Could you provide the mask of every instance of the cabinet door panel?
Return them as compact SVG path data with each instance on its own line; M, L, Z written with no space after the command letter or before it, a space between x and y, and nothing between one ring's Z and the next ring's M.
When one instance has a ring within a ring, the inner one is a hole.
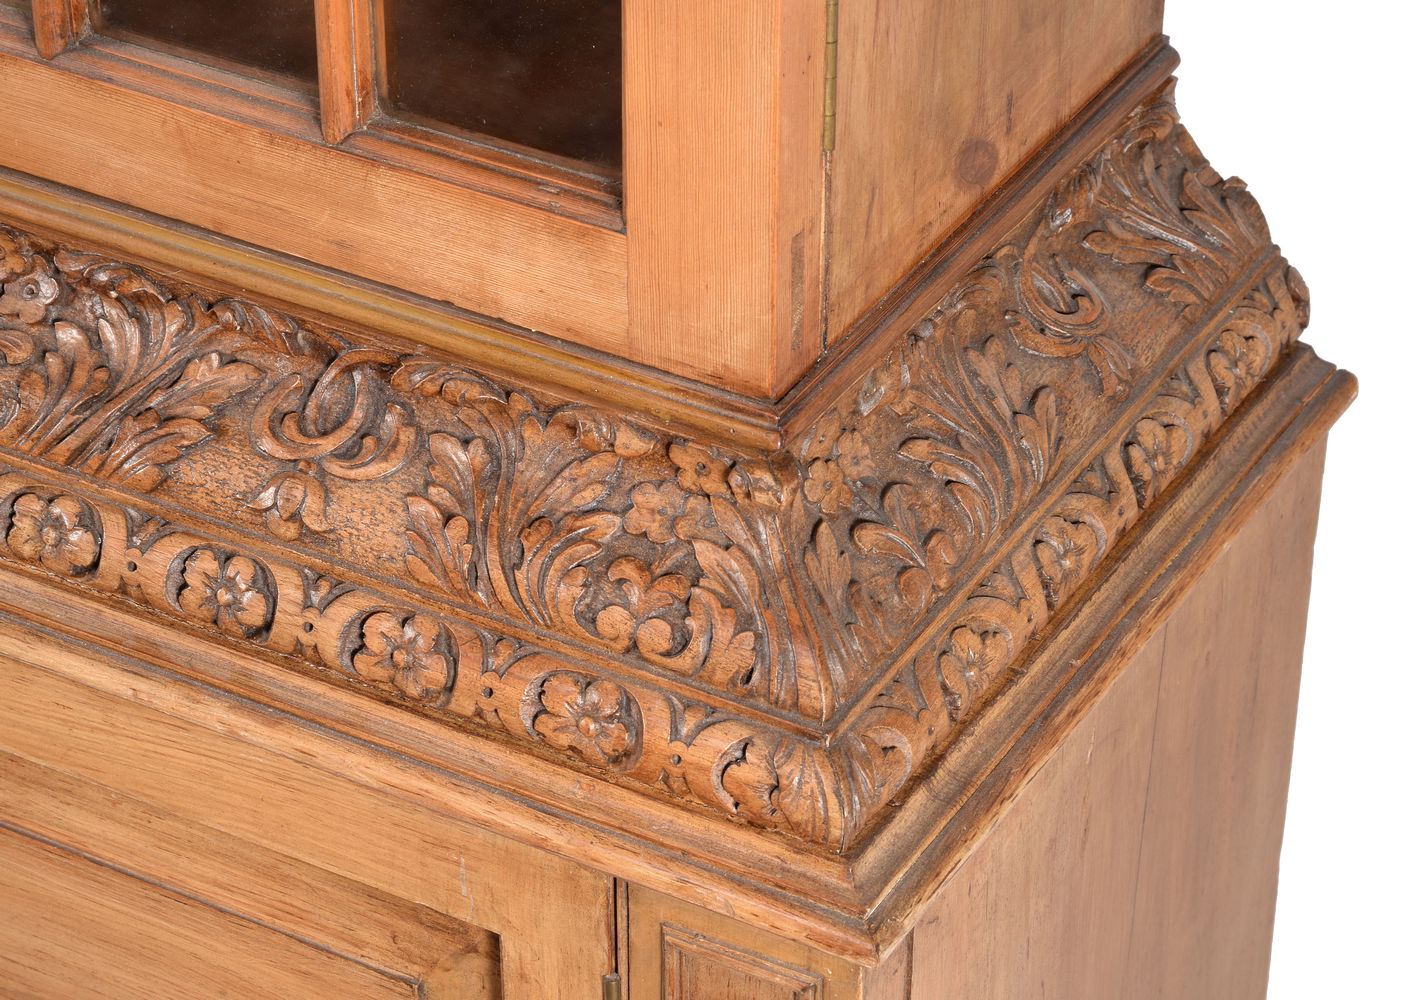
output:
M412 980L370 967L10 831L0 830L0 894L6 917L0 920L0 977L5 995L55 998L100 995L111 1000L174 1000L192 995L275 1000L291 996L336 997L351 1000L410 1000L417 990Z
M314 967L330 954L349 969L381 969L362 986L282 995L379 996L410 982L428 1000L564 1000L594 993L612 962L612 880L557 857L469 826L391 793L393 782L368 749L354 778L317 767L328 737L192 689L179 716L138 703L136 679L131 700L41 667L0 655L0 738L0 822L114 870L131 873L184 906L214 913L199 935L221 948L230 919L293 944ZM9 892L0 892L0 918L18 937L0 961L38 967L48 946L29 933ZM45 662L49 654L38 644L25 658ZM59 898L36 898L33 904L46 912ZM112 668L84 662L75 669L85 673ZM197 995L220 995L202 985ZM249 955L264 947L250 940Z
M756 927L693 906L638 886L630 886L628 907L630 1000L857 1000L861 995L860 970L855 966Z

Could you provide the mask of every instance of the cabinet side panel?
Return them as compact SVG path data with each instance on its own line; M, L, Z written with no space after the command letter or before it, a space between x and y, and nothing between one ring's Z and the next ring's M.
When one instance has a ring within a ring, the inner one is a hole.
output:
M1264 995L1323 449L1320 444L1289 473L1167 621L1130 663L965 863L943 886L912 933L912 1000L1120 1000L1128 996L1188 1000L1237 1000Z
M1062 125L1160 32L1161 4L1155 0L1087 0L1076 4L1042 0L996 0L975 4L899 0L880 4L842 3L838 47L836 141L832 164L829 342L834 342L1029 155Z
M1281 487L1165 629L1169 658L1162 673L1129 953L1122 996L1131 994L1137 982L1159 984L1158 996L1232 1000L1265 997L1300 675L1324 448L1321 443Z
M863 970L861 1000L910 1000L912 965L912 950L913 936L908 934L877 968Z

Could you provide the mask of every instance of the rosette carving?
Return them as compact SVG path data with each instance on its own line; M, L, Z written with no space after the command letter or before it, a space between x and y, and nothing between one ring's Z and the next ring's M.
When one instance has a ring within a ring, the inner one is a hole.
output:
M1072 601L1141 513L1161 499L1219 426L1270 373L1309 315L1304 282L1276 256L1259 210L1239 182L1217 176L1162 99L1146 106L944 295L904 317L881 360L796 423L791 445L758 455L680 436L432 357L410 354L173 282L162 283L131 267L0 229L0 447L36 473L1 472L0 555L19 567L150 609L215 637L510 739L516 745L840 850L1013 678L1035 634ZM108 481L98 497L84 477L39 475L63 467Z

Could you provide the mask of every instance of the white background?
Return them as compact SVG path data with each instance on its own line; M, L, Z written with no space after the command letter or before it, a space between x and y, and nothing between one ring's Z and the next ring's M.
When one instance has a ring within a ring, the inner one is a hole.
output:
M1166 0L1166 32L1182 56L1178 94L1182 119L1219 173L1244 177L1264 208L1275 240L1304 275L1312 293L1312 320L1306 338L1322 356L1360 376L1360 397L1330 434L1293 770L1290 784L1269 1000L1402 999L1402 895L1398 747L1402 734L1402 587L1397 583L1402 560L1402 332L1402 157L1402 98L1396 82L1402 65L1396 0Z

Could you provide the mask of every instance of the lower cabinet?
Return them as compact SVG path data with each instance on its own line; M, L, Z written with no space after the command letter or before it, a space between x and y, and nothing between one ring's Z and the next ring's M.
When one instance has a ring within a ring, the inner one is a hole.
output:
M64 676L69 671L118 689L125 679L100 662L78 663L33 649L24 662L0 655L0 750L0 997L152 999L187 997L469 1000L573 1000L598 996L602 976L614 967L614 881L546 852L468 826L392 792L396 780L369 755L352 766L300 726L231 706L218 696L173 686L158 695L133 680L125 696ZM180 701L154 706L156 696Z
M777 930L679 875L655 889L614 874L639 868L623 842L588 865L573 858L590 836L546 825L517 840L494 831L505 798L456 798L461 781L295 718L65 641L51 640L0 614L0 998L159 1000L184 997L475 1000L1015 1000L1038 996L1068 1000L1241 1000L1264 995L1323 446L1317 445L1286 473L1200 572L1182 579L1177 605L1129 646L1122 666L1087 695L1088 706L1034 769L1011 754L1008 765L1029 771L928 892L877 955L833 955L804 941L805 925Z

